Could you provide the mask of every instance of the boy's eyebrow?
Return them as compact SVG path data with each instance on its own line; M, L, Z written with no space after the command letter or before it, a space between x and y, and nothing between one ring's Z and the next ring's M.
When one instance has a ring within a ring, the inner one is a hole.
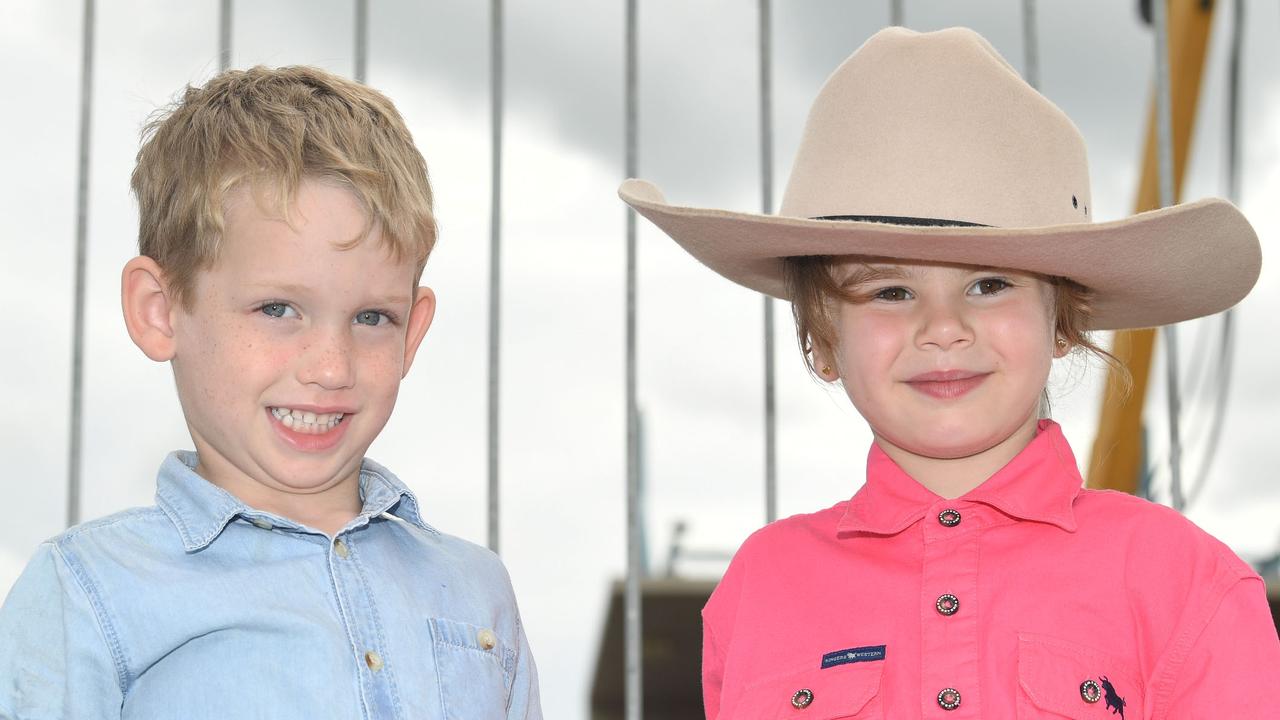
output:
M278 291L288 295L304 295L315 291L314 287L290 283L267 282L245 283L247 287L266 290ZM371 304L381 304L386 305L407 304L412 300L409 295L401 293L392 293L392 294L372 296L372 299L367 301Z

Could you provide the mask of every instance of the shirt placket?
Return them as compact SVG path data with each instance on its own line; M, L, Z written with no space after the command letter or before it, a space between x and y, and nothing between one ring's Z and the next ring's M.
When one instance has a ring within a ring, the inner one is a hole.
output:
M351 533L342 534L331 543L329 554L329 567L344 622L356 659L362 701L366 718L377 720L401 717L393 672L376 606Z
M922 717L956 720L981 717L978 679L979 655L979 637L977 597L980 527L977 509L971 505L944 501L935 504L926 516L922 525L924 547L920 604L921 638Z

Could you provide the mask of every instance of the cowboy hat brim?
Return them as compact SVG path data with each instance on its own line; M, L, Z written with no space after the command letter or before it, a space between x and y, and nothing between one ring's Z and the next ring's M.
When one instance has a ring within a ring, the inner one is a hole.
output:
M787 299L782 259L795 256L844 255L1005 268L1070 279L1093 291L1091 330L1155 327L1220 312L1241 301L1254 285L1260 272L1261 252L1256 233L1241 212L1229 202L1215 198L1160 209L1109 222L1065 224L1033 228L911 226L860 221L818 220L669 205L655 184L630 178L618 188L621 199L673 238L696 259L733 282L780 299Z

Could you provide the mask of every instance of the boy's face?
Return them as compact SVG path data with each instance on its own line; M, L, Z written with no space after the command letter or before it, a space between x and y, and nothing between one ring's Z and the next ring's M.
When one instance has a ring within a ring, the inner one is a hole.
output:
M865 264L851 261L835 265L836 277L856 282L845 287L864 301L840 303L836 321L838 340L834 365L850 398L880 440L914 455L934 459L958 459L987 451L1023 431L1033 432L1040 399L1056 350L1052 287L1035 276L1003 270L935 264Z
M303 180L291 217L293 225L264 213L247 186L232 193L227 202L224 233L215 266L199 274L192 290L192 308L173 310L174 370L180 399L200 460L199 473L252 505L269 510L293 507L320 493L348 493L356 487L361 459L392 413L400 383L431 320L435 298L427 288L414 288L414 265L394 262L381 244L378 228L351 249L339 249L362 233L367 216L351 190L321 181Z

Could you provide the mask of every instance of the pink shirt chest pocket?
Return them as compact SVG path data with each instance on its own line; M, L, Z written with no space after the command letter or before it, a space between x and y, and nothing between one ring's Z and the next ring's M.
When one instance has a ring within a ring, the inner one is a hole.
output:
M716 720L876 720L884 717L880 688L884 661L845 664L823 669L809 664L805 667L750 683L734 702L726 703Z
M1085 720L1108 718L1134 720L1144 717L1143 687L1132 670L1132 663L1089 648L1056 638L1037 634L1019 633L1017 718L1067 718Z

